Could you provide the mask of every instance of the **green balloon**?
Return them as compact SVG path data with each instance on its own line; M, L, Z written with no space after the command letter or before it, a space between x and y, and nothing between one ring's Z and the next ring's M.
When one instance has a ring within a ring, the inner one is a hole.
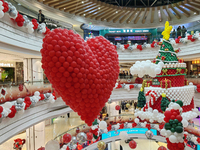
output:
M180 105L181 108L183 106L183 102L180 100L176 101L176 103Z
M180 122L176 125L181 126L182 126L182 123Z
M171 125L169 123L165 123L165 128L166 130L170 130L171 129Z
M178 125L175 129L177 133L182 133L183 131L183 127L179 126Z
M170 119L169 122L172 126L173 123L173 120Z
M174 128L173 128L171 128L171 132L173 132L174 134L175 130Z
M180 122L176 119L174 119L174 122L175 124L178 123Z
M172 124L172 127L175 128L176 128L176 124Z

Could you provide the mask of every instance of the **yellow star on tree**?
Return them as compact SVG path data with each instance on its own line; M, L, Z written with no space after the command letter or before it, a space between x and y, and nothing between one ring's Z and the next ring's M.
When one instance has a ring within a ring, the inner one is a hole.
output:
M162 97L166 97L166 94L164 93L161 94Z
M165 28L163 32L162 31L163 39L168 40L169 40L170 36L170 33L172 29L172 26L169 26L169 22L167 21L166 20L165 27Z

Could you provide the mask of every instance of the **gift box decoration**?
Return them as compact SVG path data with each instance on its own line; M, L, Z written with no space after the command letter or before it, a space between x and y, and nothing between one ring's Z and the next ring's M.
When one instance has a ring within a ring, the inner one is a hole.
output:
M187 79L184 79L184 84L187 85L188 85L188 83Z
M171 81L170 80L165 78L166 79L161 80L161 85L160 83L161 87L162 88L167 88L165 89L170 88L171 88Z

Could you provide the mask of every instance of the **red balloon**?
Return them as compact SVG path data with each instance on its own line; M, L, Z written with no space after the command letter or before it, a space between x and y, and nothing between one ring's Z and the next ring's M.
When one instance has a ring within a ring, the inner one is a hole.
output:
M180 123L182 120L182 116L181 115L177 115L176 118Z
M0 113L3 112L3 108L4 107L0 106Z
M90 141L93 139L93 134L90 132L89 132L85 135L87 135L87 140Z
M122 108L118 105L116 105L115 108L116 110L120 110Z
M54 29L47 34L43 40L43 46L41 51L42 57L42 67L47 77L57 92L62 98L64 102L80 115L83 120L90 126L94 120L105 105L113 89L118 78L119 70L118 56L115 47L107 40L103 37L96 37L92 39L88 39L86 43L79 34L75 34L72 30L62 29Z
M171 111L165 111L164 115L169 118L171 115Z
M161 146L157 149L160 150L166 150L168 149L163 146Z
M69 133L67 133L63 135L63 142L65 143L69 143L70 142L72 137L71 136Z
M131 149L135 149L137 147L137 143L136 142L132 140L132 141L129 142L129 146Z

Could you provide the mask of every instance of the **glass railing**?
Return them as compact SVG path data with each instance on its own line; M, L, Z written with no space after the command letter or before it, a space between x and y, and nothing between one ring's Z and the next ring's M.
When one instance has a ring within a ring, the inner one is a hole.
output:
M17 2L18 1L12 0L8 0L6 1L12 3L12 5L16 7L17 10L20 14L25 15L30 19L28 20L36 19L37 21L38 17L38 12L35 11L31 8L34 6L26 7L24 6ZM51 29L60 28L73 29L73 25L69 23L63 23L62 21L62 23L57 20L50 18L45 16L45 23L47 27L51 30Z
M114 125L118 123L125 123L125 122L129 123L133 123L135 118L136 117L132 114L121 114L121 115L106 117L105 116L102 120L106 121L108 125ZM78 126L67 131L61 134L60 134L53 139L56 140L61 144L59 145L63 145L64 143L62 141L62 136L67 133L68 133L72 136L76 136L79 132L83 132L85 133L89 132L90 128L85 124L81 124L83 125ZM200 136L200 130L199 132L200 126L192 123L190 123L188 127L184 129L189 133L189 134L197 136ZM139 128L143 128L140 123L139 123L137 127ZM157 136L160 136L160 132L158 130L157 132ZM189 145L191 144L186 144Z
M17 83L9 82L10 81L5 82L1 82L0 84L1 94L2 95L0 99L0 103L3 103L7 101L11 101L15 100L19 98L23 98L27 96L33 96L35 91L39 91L41 94L45 93L49 93L53 92L53 90L52 86L47 79L43 81L29 81Z
M136 117L132 114L123 114L114 116L107 117L103 117L102 120L106 121L108 125L112 124L111 125L119 123L132 122L133 122L133 121L135 118ZM60 134L53 139L59 141L60 141L61 138L62 140L62 136L67 133L68 133L72 136L76 136L79 132L89 132L90 128L90 127L86 125L88 124L83 124L79 126L78 126Z

